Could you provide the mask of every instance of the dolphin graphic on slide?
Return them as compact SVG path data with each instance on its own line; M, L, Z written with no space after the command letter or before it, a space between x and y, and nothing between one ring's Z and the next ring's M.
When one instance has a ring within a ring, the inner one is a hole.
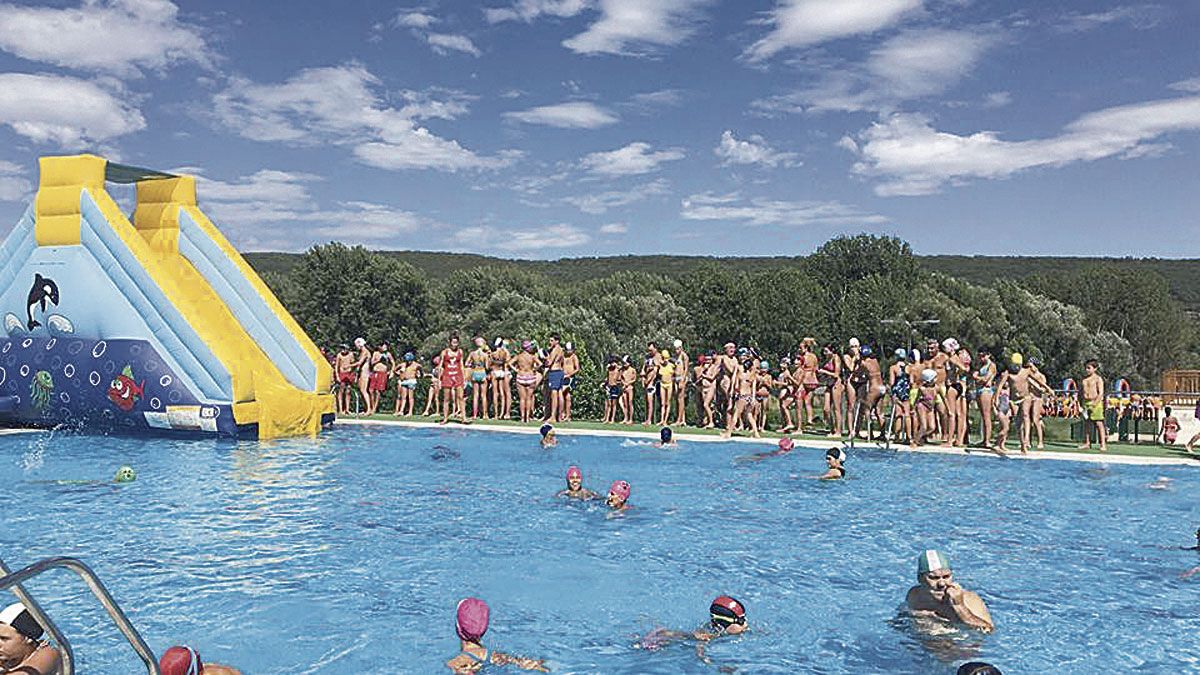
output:
M42 324L33 318L32 311L35 306L40 306L41 311L45 314L47 307L47 301L55 306L59 305L59 290L55 281L35 273L35 278L27 300L27 328L31 331Z

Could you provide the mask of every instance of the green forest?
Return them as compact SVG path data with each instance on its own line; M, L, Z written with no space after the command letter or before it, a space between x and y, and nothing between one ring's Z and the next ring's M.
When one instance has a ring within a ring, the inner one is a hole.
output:
M331 348L361 335L374 343L387 340L399 352L410 348L426 359L442 347L450 334L544 341L555 331L577 346L585 376L598 376L607 355L642 353L647 343L682 339L691 353L714 348L729 340L754 347L773 361L793 351L806 335L842 346L852 335L889 351L931 337L955 336L973 351L988 350L1001 358L1014 351L1041 358L1052 381L1081 376L1085 359L1099 358L1106 378L1127 377L1137 389L1157 389L1164 369L1200 367L1200 332L1195 314L1200 301L1200 261L1130 259L919 257L900 239L864 235L831 239L807 257L731 258L633 256L517 262L475 255L425 252L376 252L332 242L299 254L262 253L245 256L319 345Z

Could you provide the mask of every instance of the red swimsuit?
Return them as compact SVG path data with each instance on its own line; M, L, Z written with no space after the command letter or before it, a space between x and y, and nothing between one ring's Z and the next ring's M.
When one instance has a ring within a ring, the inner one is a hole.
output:
M454 388L464 387L464 375L462 365L462 358L463 354L461 350L453 350L447 349L442 352L441 364L442 368L441 381L443 387Z

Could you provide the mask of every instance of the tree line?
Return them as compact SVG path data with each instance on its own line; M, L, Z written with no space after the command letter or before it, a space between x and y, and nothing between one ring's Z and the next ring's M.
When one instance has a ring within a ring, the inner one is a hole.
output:
M277 267L263 271L263 278L316 343L329 348L362 336L373 342L388 341L398 354L409 348L425 359L441 348L451 333L544 341L555 331L574 343L583 363L583 377L597 379L609 354L640 355L650 340L662 346L679 337L693 354L733 341L775 358L793 352L804 336L842 346L852 335L890 350L924 342L921 338L954 336L974 351L989 350L1001 359L1014 350L1040 358L1050 378L1079 377L1087 358L1098 358L1108 379L1126 376L1137 389L1157 389L1163 369L1200 367L1200 332L1161 275L1103 261L1059 272L973 283L929 268L898 238L861 235L831 239L807 257L751 270L710 258L672 275L618 269L604 276L571 282L524 266L505 264L462 267L437 280L393 255L335 243L312 247L284 272ZM581 412L593 406L585 394Z

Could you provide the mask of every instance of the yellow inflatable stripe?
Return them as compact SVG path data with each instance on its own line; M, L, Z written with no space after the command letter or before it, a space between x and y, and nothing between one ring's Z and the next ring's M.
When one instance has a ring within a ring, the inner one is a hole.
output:
M80 193L83 188L103 189L106 160L92 155L79 155L62 157L45 157L40 159L39 189L35 201L35 240L39 246L79 245L81 239L80 220Z
M317 393L329 392L332 382L332 368L321 354L317 346L294 319L261 278L205 215L200 209L194 206L185 206L186 211L210 239L233 261L240 271L300 345L317 369ZM327 412L333 412L331 408Z

